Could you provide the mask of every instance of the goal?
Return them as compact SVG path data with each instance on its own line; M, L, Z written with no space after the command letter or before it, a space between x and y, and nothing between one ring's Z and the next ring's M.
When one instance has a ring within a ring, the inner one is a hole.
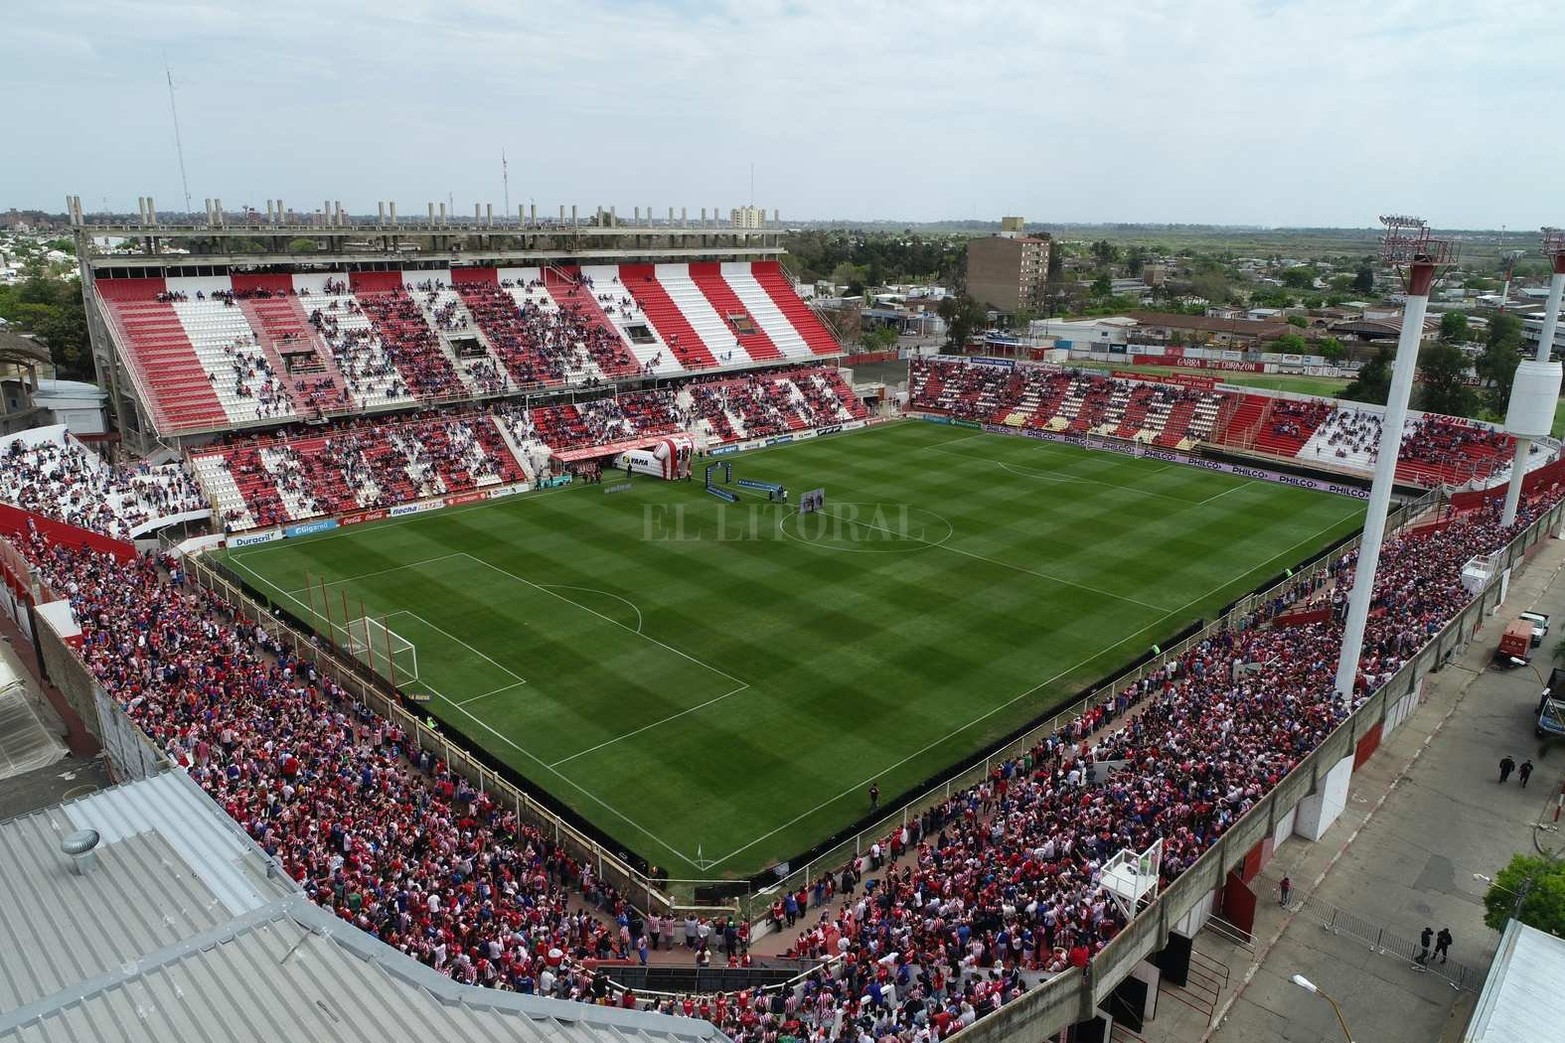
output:
M416 645L390 629L380 620L365 616L349 621L346 628L348 652L369 666L371 670L399 686L419 678Z

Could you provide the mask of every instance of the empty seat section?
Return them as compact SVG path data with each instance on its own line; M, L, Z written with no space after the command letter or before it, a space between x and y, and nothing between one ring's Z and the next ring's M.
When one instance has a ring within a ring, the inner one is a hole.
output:
M636 301L642 312L684 367L688 369L709 369L719 365L718 356L713 354L659 281L653 264L621 265L620 270L622 284Z
M105 314L117 333L116 341L127 364L145 394L154 424L160 432L170 433L226 426L229 418L176 311L163 279L96 280L95 284Z
M705 297L712 310L724 321L727 332L740 344L751 359L758 361L770 361L784 358L783 354L763 327L724 279L719 263L714 261L688 264L688 277Z
M803 335L777 305L765 288L755 278L751 264L747 262L723 262L720 266L721 277L752 318L782 354L791 359L812 357L815 353Z
M758 284L765 290L779 310L788 320L816 355L835 355L842 351L833 336L810 307L801 300L776 261L753 262L752 273Z

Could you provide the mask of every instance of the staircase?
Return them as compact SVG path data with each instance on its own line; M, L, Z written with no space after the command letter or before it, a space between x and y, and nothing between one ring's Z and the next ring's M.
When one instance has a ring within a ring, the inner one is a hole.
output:
M752 271L756 280L816 355L839 355L842 349L811 308L801 300L775 261L763 261L753 263Z
M332 359L330 350L320 341L297 299L291 295L266 298L238 298L235 303L240 307L279 378L287 389L301 415L319 415L326 410L341 408L348 403L346 383ZM320 370L290 373L283 357L284 349L290 353L309 351ZM312 386L322 378L330 381L330 388L317 389ZM311 386L301 390L294 386L299 379Z

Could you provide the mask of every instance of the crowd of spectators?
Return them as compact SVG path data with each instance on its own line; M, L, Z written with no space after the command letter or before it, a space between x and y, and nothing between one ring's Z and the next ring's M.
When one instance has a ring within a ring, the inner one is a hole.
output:
M790 901L787 923L804 920L791 954L812 958L841 957L851 982L815 986L833 1000L822 1006L805 1005L800 1020L808 1039L835 1038L846 1021L880 1038L918 1039L944 1035L965 1016L972 982L1012 981L1081 966L1124 925L1124 917L1097 884L1103 863L1124 847L1140 852L1161 838L1163 881L1177 877L1471 599L1460 583L1460 568L1475 553L1497 548L1510 535L1487 510L1449 524L1413 530L1386 544L1357 684L1347 700L1334 693L1334 669L1342 612L1327 622L1293 627L1252 627L1223 631L1166 663L1024 753L996 767L987 779L888 834L863 857L825 876ZM1352 582L1356 559L1351 553L1330 562L1306 584L1332 586L1339 609ZM903 1002L876 1002L889 991Z
M150 465L143 463L124 465L108 463L67 433L57 440L33 441L16 436L0 444L0 500L73 525L120 538L155 520L207 509L208 501L198 484L180 464Z
M419 398L436 398L465 395L467 391L446 352L426 321L418 304L404 288L373 292L360 292L355 295L360 311L368 320L381 349L396 369L408 390Z
M1473 425L1455 418L1427 414L1406 423L1399 455L1399 475L1426 484L1433 482L1456 484L1486 479L1508 464L1514 441L1504 432ZM1346 461L1365 467L1375 466L1383 427L1383 413L1342 404L1332 411L1318 429L1314 438L1314 456Z
M332 427L324 435L307 428L259 444L239 443L217 453L244 497L255 527L318 516L379 508L430 497L465 492L495 484L525 481L527 476L510 451L491 417L482 415L418 417L389 421L359 421ZM241 524L242 512L230 511L223 521L233 529Z
M350 394L371 402L392 401L408 397L411 391L354 297L336 294L309 312L309 322L326 344Z
M637 372L636 362L618 332L600 315L594 315L586 291L572 284L560 292L564 303L547 307L531 291L518 299L509 282L500 285L466 284L455 288L517 385L528 387L557 384L569 380L576 384L595 367L602 375L615 376ZM534 292L543 289L541 282L524 288Z
M1366 641L1362 677L1348 699L1332 691L1338 620L1296 627L1248 625L1213 635L993 770L984 781L911 818L855 859L781 899L773 911L780 927L798 929L790 955L820 961L820 969L791 991L660 1000L656 1008L707 1017L742 1043L795 1038L933 1041L1020 996L1041 977L1081 967L1125 922L1098 884L1098 872L1114 853L1163 841L1162 876L1174 880L1467 602L1460 565L1510 536L1488 511L1409 531L1387 543ZM468 784L432 755L211 593L186 584L174 559L145 556L127 561L54 543L34 532L17 541L50 587L67 597L84 632L83 656L91 670L141 727L322 904L353 924L458 981L596 1002L633 1003L585 961L644 958L648 938L684 939L694 961L743 961L745 933L733 923L665 920L639 914L571 855ZM1347 589L1357 563L1351 553L1326 563L1309 584Z
M90 670L159 748L208 792L320 904L369 933L458 981L559 996L588 995L590 977L563 965L614 951L622 942L612 917L625 911L624 901L585 865L458 776L397 728L235 613L220 597L184 583L174 560L147 556L121 563L101 553L52 544L35 532L18 542L49 586L68 599L84 634L83 656Z
M223 348L224 361L233 380L228 389L236 398L254 400L257 418L262 419L291 416L295 413L294 401L287 384L278 377L262 349L255 333L250 333L237 337ZM215 386L219 381L218 373L209 371L209 380Z
M1210 436L1220 403L1218 392L1145 383L1097 374L1078 373L1041 366L1008 367L933 359L914 359L910 369L910 407L969 421L1084 433L1097 432L1126 438L1149 437L1158 445L1174 446L1186 439L1201 440ZM1149 429L1156 434L1142 436Z

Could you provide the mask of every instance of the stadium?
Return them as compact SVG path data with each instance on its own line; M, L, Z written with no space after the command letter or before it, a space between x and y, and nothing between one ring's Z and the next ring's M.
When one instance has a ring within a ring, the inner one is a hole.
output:
M1285 837L1318 838L1342 810L1349 778L1411 710L1421 687L1501 598L1500 576L1561 523L1560 444L1468 420L1240 387L1214 377L1107 373L1055 361L940 353L909 358L905 388L869 379L778 266L788 235L775 215L742 229L716 217L504 214L351 217L330 203L308 224L284 208L170 221L146 200L136 221L92 220L71 206L96 370L121 441L116 462L58 424L0 438L0 607L109 760L120 788L155 787L273 882L223 944L245 945L259 922L347 946L434 997L450 985L485 986L506 999L452 999L502 1023L525 997L625 1008L628 1021L582 1021L594 1032L689 1038L1090 1038L1145 998L1143 966L1182 981L1194 933L1215 913L1241 923L1257 869ZM1345 690L1333 678L1376 469L1395 492L1356 672ZM11 1030L65 1023L67 1007L44 985L16 991ZM1523 471L1514 523L1500 523L1514 467ZM137 240L135 254L97 252L104 238Z

